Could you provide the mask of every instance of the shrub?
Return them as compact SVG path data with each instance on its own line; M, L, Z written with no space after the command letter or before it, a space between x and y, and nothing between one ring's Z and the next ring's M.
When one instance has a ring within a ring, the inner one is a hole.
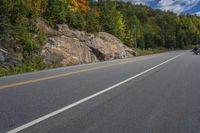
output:
M33 34L26 29L25 27L21 27L19 30L18 32L17 30L16 37L16 42L22 46L23 46L23 50L28 52L29 53L33 52L37 47L38 49L38 45L36 41L33 37Z
M90 10L86 15L86 25L85 30L88 32L94 33L99 32L100 29L99 20L95 13L94 12Z
M74 28L82 30L85 28L86 23L84 17L80 14L82 13L76 12L74 12L68 11L68 13L66 17L66 23L73 27Z

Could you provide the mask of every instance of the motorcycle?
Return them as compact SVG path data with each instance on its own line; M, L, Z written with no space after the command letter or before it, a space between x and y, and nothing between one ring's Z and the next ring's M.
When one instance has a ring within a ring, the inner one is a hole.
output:
M197 55L200 54L200 48L196 49L193 49L192 52L195 52L193 53Z

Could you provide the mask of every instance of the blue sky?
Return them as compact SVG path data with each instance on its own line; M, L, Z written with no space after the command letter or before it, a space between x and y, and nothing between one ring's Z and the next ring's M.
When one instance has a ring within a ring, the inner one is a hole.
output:
M176 13L185 13L194 14L196 13L200 15L200 0L122 0L125 1L129 1L135 4L144 4L149 6L153 8L164 10L168 10L172 11Z

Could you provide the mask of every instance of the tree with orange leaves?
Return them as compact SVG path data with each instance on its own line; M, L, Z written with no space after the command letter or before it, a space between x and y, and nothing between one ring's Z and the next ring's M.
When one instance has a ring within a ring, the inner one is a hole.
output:
M90 8L89 5L89 1L87 0L72 0L70 6L72 11L77 12L78 11L83 14L86 14Z

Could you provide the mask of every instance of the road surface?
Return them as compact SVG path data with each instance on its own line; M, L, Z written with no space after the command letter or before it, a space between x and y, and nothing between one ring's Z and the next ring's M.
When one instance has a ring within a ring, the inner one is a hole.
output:
M199 72L200 66L200 56L194 55L190 52L186 51L175 51L164 53L119 60L110 61L98 63L61 68L5 77L0 78L0 132L45 133L200 133L200 76Z

